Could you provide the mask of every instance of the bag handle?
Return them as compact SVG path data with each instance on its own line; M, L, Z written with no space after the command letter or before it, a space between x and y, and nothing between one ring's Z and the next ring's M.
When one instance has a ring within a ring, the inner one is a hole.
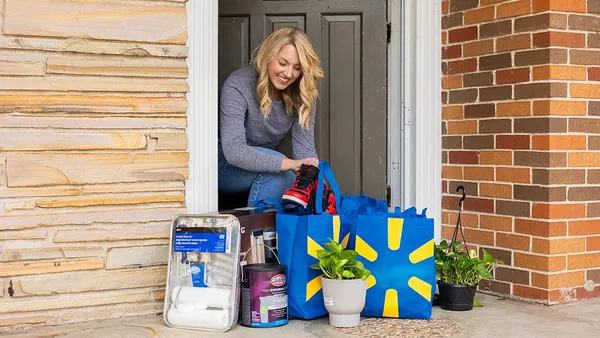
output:
M333 191L335 197L336 203L336 208L341 208L341 198L338 184L329 165L328 161L321 161L319 164L320 171L318 177L318 183L316 196L315 207L315 212L320 215L324 212L322 202L323 196L324 178L326 177L330 187Z
M281 204L277 199L269 197L261 200L257 200L252 202L252 204L256 207L263 207L274 206L276 209L278 214L283 214L284 210Z

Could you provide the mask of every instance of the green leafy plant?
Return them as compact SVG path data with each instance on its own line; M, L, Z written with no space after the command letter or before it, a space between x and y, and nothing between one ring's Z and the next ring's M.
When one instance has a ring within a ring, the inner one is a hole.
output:
M460 242L453 242L451 249L449 244L445 239L439 244L435 246L435 255L436 273L437 279L448 284L453 284L471 286L476 286L483 278L493 278L491 272L496 264L503 264L503 261L495 259L490 253L483 249L483 259L480 259L476 251L472 249L467 251Z
M318 250L317 254L318 254L319 263L310 266L312 269L321 270L326 278L331 279L343 280L352 279L359 279L366 280L370 275L370 271L365 268L362 262L356 260L357 252L353 250L347 250L342 248L341 244L331 240L325 244L328 250Z

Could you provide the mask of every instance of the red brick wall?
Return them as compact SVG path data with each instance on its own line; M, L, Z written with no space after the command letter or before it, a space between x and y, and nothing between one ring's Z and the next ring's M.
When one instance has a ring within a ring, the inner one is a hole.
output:
M600 0L450 0L443 2L443 143L443 236L450 237L457 218L458 198L455 187L462 183L469 196L464 205L463 224L466 228L467 241L488 250L506 263L495 271L495 280L482 282L481 289L552 304L600 296L600 81Z

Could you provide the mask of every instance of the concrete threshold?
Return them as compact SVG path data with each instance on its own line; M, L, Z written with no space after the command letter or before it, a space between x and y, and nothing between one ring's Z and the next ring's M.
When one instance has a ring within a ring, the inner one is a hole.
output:
M174 338L199 337L207 338L224 337L241 338L288 337L317 337L321 338L340 337L457 337L575 337L579 338L600 337L600 299L549 307L542 305L532 304L478 293L477 297L485 306L468 312L453 312L434 307L431 321L415 320L364 318L360 328L338 329L329 326L326 317L311 321L291 320L287 325L275 328L265 329L246 328L238 325L226 333L213 333L175 329L165 326L160 316L131 317L56 326L35 327L25 330L4 332L3 337L10 338L39 337L131 338L156 337Z

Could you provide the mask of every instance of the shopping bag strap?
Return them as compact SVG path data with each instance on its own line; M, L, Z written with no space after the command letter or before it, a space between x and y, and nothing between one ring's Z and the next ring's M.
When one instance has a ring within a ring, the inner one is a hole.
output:
M283 206L281 204L277 199L269 197L261 200L256 200L252 202L253 206L256 207L267 207L272 206L276 208L278 214L283 214L284 212Z
M324 212L322 202L323 196L324 178L327 178L328 183L335 196L336 203L336 207L340 209L341 203L341 198L338 184L329 165L328 161L321 161L319 164L320 171L319 171L317 191L316 196L315 207L315 211L317 214L321 214Z

